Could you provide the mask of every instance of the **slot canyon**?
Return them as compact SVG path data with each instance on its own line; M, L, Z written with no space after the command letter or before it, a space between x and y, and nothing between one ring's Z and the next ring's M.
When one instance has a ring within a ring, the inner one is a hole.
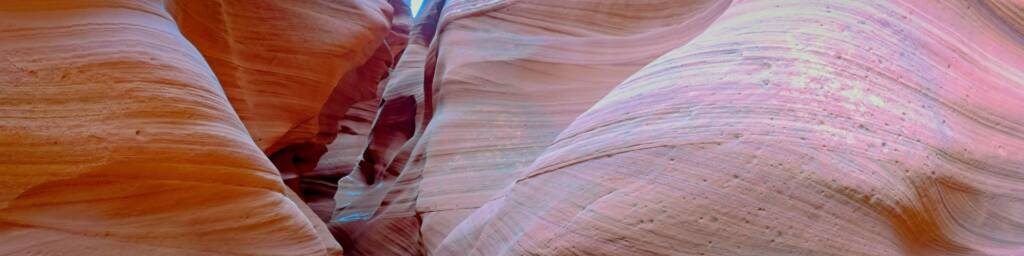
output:
M1024 256L1024 0L395 0L1 0L0 5L0 255L907 255L979 255Z

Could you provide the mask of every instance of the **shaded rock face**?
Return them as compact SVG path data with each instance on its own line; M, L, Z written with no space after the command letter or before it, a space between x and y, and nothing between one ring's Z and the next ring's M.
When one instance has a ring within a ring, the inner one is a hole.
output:
M422 14L413 20L403 0L318 1L224 0L198 1L0 1L0 176L0 255L172 255L215 254L336 255L399 255L1024 255L1024 121L1024 5L1014 1L821 1L449 0L427 1Z
M412 203L417 193L416 186L418 179L415 170L406 172L406 164L415 165L409 161L425 121L424 92L424 63L426 59L428 38L433 31L430 20L436 19L439 5L435 1L434 12L421 15L418 23L412 28L408 44L397 65L386 82L378 109L360 150L350 168L351 173L338 182L338 191L334 198L336 210L328 223L332 233L351 255L381 254L386 255L421 255L427 253L419 244L419 221ZM339 140L331 146L342 145Z
M303 1L299 2L222 0L218 1L173 1L168 5L183 34L203 55L213 70L233 105L259 147L270 154L292 144L313 141L325 144L330 141L316 141L324 115L344 113L353 103L375 96L376 82L386 69L383 65L364 65L368 60L372 62L387 32L392 10L386 1ZM321 113L329 99L333 101L326 109L333 113Z
M289 187L313 207L314 211L324 220L329 215L334 203L329 200L335 192L334 184L344 173L324 171L337 168L316 168L318 161L328 150L327 144L335 140L345 122L360 120L359 113L380 100L377 83L386 76L396 57L404 47L408 20L408 7L401 1L314 1L295 3L284 1L211 1L201 2L175 1L172 10L184 35L202 52L223 85L231 102L256 142L270 157ZM341 143L352 143L351 135L363 135L343 133ZM274 31L272 37L267 37L267 31ZM309 30L295 30L296 26ZM193 20L188 17L205 17Z

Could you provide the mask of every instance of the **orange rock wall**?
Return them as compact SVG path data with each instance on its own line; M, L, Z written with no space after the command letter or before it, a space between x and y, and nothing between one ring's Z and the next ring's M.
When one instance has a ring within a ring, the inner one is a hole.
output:
M4 176L0 192L0 254L79 255L83 253L139 255L239 254L322 255L342 252L319 218L285 184L267 155L294 144L328 144L337 130L320 128L326 111L345 112L350 104L376 96L376 78L367 76L365 83L343 82L370 59L389 31L392 8L386 1L3 1L0 5L0 127L0 175ZM330 108L324 106L333 95L337 95Z
M420 15L413 19L404 0L317 1L231 0L96 0L90 1L0 0L0 255L197 255L212 254L339 255L386 255L1024 255L1024 135L1024 3L1012 0L955 1L635 0L428 0Z

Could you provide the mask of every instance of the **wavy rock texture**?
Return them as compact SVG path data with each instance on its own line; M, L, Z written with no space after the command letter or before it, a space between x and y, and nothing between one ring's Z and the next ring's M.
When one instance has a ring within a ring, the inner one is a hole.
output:
M436 63L431 87L433 112L430 122L419 142L425 155L416 208L422 218L421 231L425 248L432 251L452 228L485 203L497 196L517 178L569 123L624 79L660 55L688 41L709 24L728 6L728 2L632 1L500 1L488 6L475 1L449 1L442 15L440 27L435 43Z
M0 254L79 255L85 253L138 255L237 254L321 255L342 253L319 218L286 186L264 152L272 153L284 148L279 167L311 170L323 148L337 130L329 116L338 116L357 101L376 97L376 84L387 68L362 67L381 46L389 26L391 7L386 1L103 1L5 1L0 4L0 71L3 75L0 85L0 142L0 173L4 176L0 199ZM376 72L377 76L351 77Z
M175 1L172 10L184 35L199 48L224 87L230 100L256 142L270 157L288 185L304 200L311 203L322 218L328 217L334 203L324 201L334 194L333 185L340 176L314 170L321 156L330 150L326 145L336 139L340 122L353 105L365 101L372 103L378 100L377 83L386 75L395 55L392 50L402 51L404 31L388 32L391 26L393 9L407 10L402 1L306 1L296 2L269 0L253 1L222 0L218 1ZM400 11L399 22L407 11Z
M636 3L629 1L598 3L591 1L564 1L557 3L519 3L507 8L504 2L485 3L464 1L435 2L435 8L412 30L424 39L431 39L437 17L445 24L426 57L435 78L427 100L435 100L426 110L428 126L420 125L412 140L406 141L414 128L410 101L399 98L419 94L402 88L409 85L423 86L419 75L403 76L388 88L396 88L394 96L386 97L371 136L372 141L354 175L342 180L336 200L339 208L333 226L344 227L346 236L339 240L349 248L401 247L396 251L418 254L433 249L459 221L511 183L519 169L529 164L568 123L630 74L657 57L696 35L690 27L707 26L728 4L709 2L694 4ZM422 51L414 43L407 51L402 61L414 66ZM625 11L649 10L661 19L630 18ZM552 30L546 28L553 23L565 23L564 29ZM400 63L397 72L403 75L410 71ZM475 17L477 10L495 10ZM444 13L437 8L445 4ZM589 25L594 19L601 23ZM652 40L667 37L672 40Z
M316 143L307 143L295 145L301 147L313 147L320 149L295 162L304 166L293 169L295 174L291 179L286 179L290 186L301 192L303 198L313 209L322 220L328 221L336 205L333 198L337 190L337 181L351 172L360 154L367 143L369 130L378 106L390 71L404 51L407 44L411 20L408 6L401 0L392 0L388 2L395 11L390 21L390 30L379 45L373 55L364 63L344 76L339 82L333 93L325 104L320 116L320 132L317 136ZM279 162L288 164L288 157L283 157ZM277 153L288 154L291 150L281 150ZM331 143L321 147L323 141ZM356 94L353 88L358 89Z
M182 32L203 54L225 89L231 102L256 142L266 153L273 153L290 145L312 142L326 145L330 140L314 140L321 131L321 111L331 96L344 98L334 100L329 107L337 115L345 112L352 104L376 96L376 78L360 78L359 75L375 71L358 71L377 52L388 29L392 8L386 1L332 1L219 0L215 1L174 1L169 4ZM339 90L344 91L337 96L331 94L341 80L347 80ZM375 66L366 69L381 69Z
M176 255L211 254L337 255L373 255L1024 255L1024 51L1024 4L1018 1L882 1L468 0L428 1L425 13L413 23L402 0L326 1L221 0L201 1L0 1L0 225L0 255Z
M413 28L409 44L387 82L369 134L365 139L354 166L350 166L352 173L338 181L338 191L334 198L337 208L328 224L340 243L346 247L351 255L416 255L425 253L419 243L419 222L413 204L417 193L418 169L406 167L423 127L424 115L423 70L427 49L425 36L421 33L431 23L425 22ZM432 15L421 15L421 19Z
M431 13L416 24L422 38L433 39L426 53L424 80L391 81L389 89L423 82L425 105L412 137L395 120L409 120L412 110L388 111L386 99L371 130L369 145L353 174L340 181L332 230L353 254L516 255L520 254L695 255L946 255L967 254L1018 255L1024 250L1024 220L1021 193L1024 158L1014 154L1022 147L1024 81L1018 68L1022 62L1022 6L1011 2L939 3L920 1L857 2L769 1L602 1L436 1ZM405 55L408 64L419 58L415 43ZM396 74L412 73L400 63Z
M1024 70L1024 44L1021 6L1006 2L856 1L747 1L735 3L700 36L666 54L632 76L570 124L499 199L476 211L445 238L437 255L568 254L599 255L1019 255L1024 253L1024 159L1024 146Z

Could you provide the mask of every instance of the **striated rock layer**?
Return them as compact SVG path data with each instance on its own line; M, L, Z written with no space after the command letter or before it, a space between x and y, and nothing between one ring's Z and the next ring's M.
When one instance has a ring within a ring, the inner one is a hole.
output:
M368 146L353 173L340 182L331 229L352 254L539 255L1012 255L1024 254L1024 158L1018 153L1024 145L1024 70L1024 7L1012 1L949 2L905 1L462 1L434 2L412 31L427 41L423 79L392 80L387 89L423 83L423 110L387 110L387 95L372 127ZM394 74L411 74L421 53L414 42ZM412 139L404 122L415 116Z
M0 0L0 255L202 255L206 254L327 255L388 255L1024 255L1024 113L1024 2L1005 0L956 1L660 0L441 0L425 2L425 11L414 21L404 0L317 1L232 0L94 0L88 1Z
M527 3L505 10L502 1L479 5L463 1L435 2L414 28L414 38L396 72L402 80L393 80L387 90L395 88L393 96L386 96L370 137L371 141L355 172L341 181L336 200L339 208L332 226L346 227L341 242L351 248L401 247L401 253L424 253L434 248L459 221L511 183L519 169L528 165L568 123L630 74L672 48L687 41L701 31L688 28L707 26L728 3L673 4L655 3L572 1L560 3ZM401 88L412 85L424 88L423 77L406 75L420 58L417 40L433 41L426 55L428 74L425 120L415 122L417 128L412 140L404 140L412 133L411 114L403 99L420 93ZM624 15L638 9L655 10L661 19L651 21ZM545 28L568 17L576 17L562 32ZM479 10L495 10L484 15L468 15ZM583 26L591 20L601 21L601 26ZM445 27L434 37L438 21ZM565 10L580 10L565 17ZM672 38L654 44L655 38ZM521 25L518 19L532 20ZM633 24L623 28L619 24ZM603 16L588 17L595 13Z
M696 38L661 57L637 72L579 117L515 179L515 184L498 198L479 209L448 234L436 253L441 255L568 254L605 255L1022 255L1024 246L1024 155L1013 153L1024 151L1024 69L1024 41L1021 36L1021 6L1002 2L860 1L826 2L798 1L748 1L733 3L718 20Z
M370 125L377 107L381 100L382 86L387 83L387 77L407 44L410 24L409 7L401 0L389 0L389 6L394 9L394 15L390 19L390 29L387 34L381 36L381 40L372 56L359 66L345 74L337 84L320 113L319 132L311 141L295 144L288 148L277 151L271 157L284 175L291 172L293 176L286 176L286 183L300 193L304 199L323 220L328 220L334 208L333 198L337 188L336 181L350 173L361 150L366 143ZM294 168L281 168L282 165L294 166Z
M330 141L313 141L314 137L321 132L321 112L330 97L343 97L333 101L329 108L335 115L344 113L352 104L375 95L377 78L360 78L359 69L377 52L388 29L392 8L385 0L361 1L302 1L298 2L267 0L219 0L215 1L171 1L169 8L186 38L199 49L217 76L234 107L259 147L269 154L290 145L308 142L324 144ZM331 95L342 79L349 80L341 82L340 95ZM360 79L373 81L359 83ZM366 69L381 69L375 66Z
M329 149L326 145L336 139L340 122L356 103L373 104L379 101L377 83L386 75L395 55L404 47L404 25L392 26L392 21L405 22L408 10L402 1L311 1L296 3L285 1L223 1L176 1L171 9L183 33L203 54L225 89L230 100L256 142L270 157L283 176L286 184L306 201L311 203L322 218L328 216L333 203L324 201L334 194L333 185L340 176L314 170L319 160ZM392 14L395 8L400 10L396 19Z
M387 68L365 67L375 52L379 52L387 35L392 7L385 1L103 1L5 1L0 4L0 167L0 254L82 255L91 253L137 255L234 254L317 255L341 253L341 249L315 214L286 185L266 154L270 153L285 173L312 168L335 132L339 118L354 103L376 97L376 83ZM382 60L390 63L390 52Z
M337 208L328 224L338 241L347 248L350 255L420 255L425 253L419 243L418 231L419 221L413 203L417 193L416 187L419 179L417 169L405 167L411 157L425 121L423 82L427 45L433 32L433 23L428 20L436 19L436 9L432 13L420 15L418 24L411 29L409 42L395 69L385 83L381 100L368 135L364 140L350 173L338 182L338 191L334 198ZM338 145L345 142L337 141L332 145ZM442 6L436 3L432 5L436 8Z

